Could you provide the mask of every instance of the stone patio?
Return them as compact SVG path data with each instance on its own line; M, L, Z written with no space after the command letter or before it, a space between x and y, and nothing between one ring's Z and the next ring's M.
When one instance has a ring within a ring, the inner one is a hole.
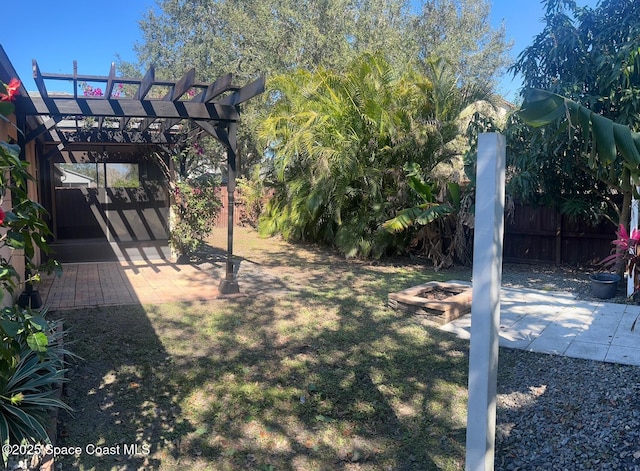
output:
M503 288L501 290L501 309L499 333L499 345L504 347L592 360L640 366L640 319L636 328L631 330L633 324L640 316L640 306L577 299L573 293L527 289ZM462 338L470 338L471 314L467 314L440 328L456 334Z

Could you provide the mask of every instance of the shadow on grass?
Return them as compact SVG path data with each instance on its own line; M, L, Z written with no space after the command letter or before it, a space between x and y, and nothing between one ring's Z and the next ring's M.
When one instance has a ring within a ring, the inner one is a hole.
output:
M456 470L463 469L467 391L468 343L438 329L423 327L409 317L386 309L386 293L434 279L449 279L446 274L426 275L420 269L347 263L327 259L321 252L316 260L290 253L286 264L277 253L272 263L281 263L292 289L279 296L259 295L243 299L90 309L59 313L71 331L72 350L84 358L71 369L65 396L76 412L63 420L61 445L84 447L88 444L149 444L150 455L96 457L86 454L62 460L63 469L95 469L274 470ZM238 280L243 290L242 268Z
M83 469L137 469L141 467L156 469L160 464L159 449L177 455L175 442L194 429L183 417L179 406L175 399L179 394L177 385L167 381L167 370L171 364L171 358L165 350L144 310L137 305L69 311L57 314L64 319L65 326L69 331L70 350L82 358L72 362L68 375L69 382L65 384L63 399L75 409L71 414L64 413L59 417L58 444L63 447L80 447L80 455L55 460L62 463L62 469L74 469L81 464ZM106 453L93 453L97 446Z

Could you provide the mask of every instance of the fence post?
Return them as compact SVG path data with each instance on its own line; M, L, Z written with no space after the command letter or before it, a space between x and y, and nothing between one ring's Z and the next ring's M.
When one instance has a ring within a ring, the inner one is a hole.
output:
M491 471L494 466L496 403L500 307L504 222L506 139L498 133L479 134L477 164L474 236L471 330L468 393L468 406L466 448L466 471Z

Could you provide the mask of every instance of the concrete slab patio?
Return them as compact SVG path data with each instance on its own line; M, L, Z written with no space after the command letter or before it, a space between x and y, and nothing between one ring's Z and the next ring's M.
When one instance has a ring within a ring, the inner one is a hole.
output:
M636 330L631 330L633 324L640 315L640 306L577 299L571 292L551 292L529 289L503 288L501 290L500 346L543 353L547 353L592 360L640 366L640 319ZM441 327L445 331L456 333L460 338L470 338L471 315L469 314Z

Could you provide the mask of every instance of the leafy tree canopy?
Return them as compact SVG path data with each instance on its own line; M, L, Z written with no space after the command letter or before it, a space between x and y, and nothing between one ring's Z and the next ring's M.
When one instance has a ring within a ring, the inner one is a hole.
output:
M584 107L584 119L598 127L599 116L604 116L615 122L638 130L640 105L640 2L632 0L606 0L599 3L596 8L578 7L573 0L545 0L545 28L521 54L511 70L524 76L525 89L544 89L567 97ZM598 143L585 132L575 132L576 121L567 120L565 115L558 114L552 127L528 129L529 151L523 158L523 168L532 169L531 159L536 160L539 173L534 174L541 191L547 192L548 196L574 208L582 201L590 201L588 207L592 208L602 201L615 210L623 223L627 220L631 193L629 168L619 153L606 153L607 159L596 159L602 142ZM624 199L621 205L611 197L615 194L624 194ZM529 100L541 104L552 102L543 100Z
M136 46L139 65L123 64L123 69L130 73L154 64L159 75L178 76L194 66L202 81L211 81L231 71L241 84L263 73L269 77L299 69L313 71L320 67L339 72L363 53L380 51L395 65L419 62L427 69L431 55L450 61L452 71L460 84L478 81L492 85L507 63L510 45L505 41L505 28L492 29L489 23L490 2L486 0L429 0L418 2L407 0L280 0L272 2L244 0L158 0L158 9L149 11L140 23L144 40ZM243 106L243 123L239 131L240 172L245 173L249 166L261 159L263 152L255 140L259 111L266 105L258 97Z
M489 24L490 2L485 0L429 0L418 2L403 0L280 0L274 3L247 0L159 0L160 13L150 10L140 23L144 41L136 46L141 65L155 64L158 69L173 73L195 66L198 72L210 80L230 71L245 79L260 74L280 73L297 68L312 70L319 66L339 71L361 53L382 50L389 59L400 64L420 58L425 60L432 55L444 58L452 63L455 71L463 81L492 79L507 65L509 44L505 41L505 27L494 30Z

